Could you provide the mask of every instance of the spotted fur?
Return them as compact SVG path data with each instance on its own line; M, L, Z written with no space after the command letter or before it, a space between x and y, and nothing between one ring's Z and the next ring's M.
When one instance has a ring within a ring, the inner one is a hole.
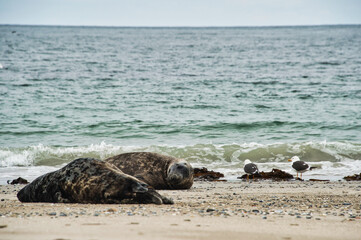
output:
M148 203L154 203L158 204L167 203L172 203L172 200L163 197L152 188L148 188L147 184L131 176L124 173L113 165L96 159L88 158L81 158L73 161L64 167L56 171L43 175L39 177L19 191L17 195L18 199L22 202L41 202L64 203Z
M134 152L132 153L126 153L111 157L105 160L107 162L116 166L125 173L133 176L148 184L156 189L189 189L193 183L193 167L187 162L185 160L150 152Z

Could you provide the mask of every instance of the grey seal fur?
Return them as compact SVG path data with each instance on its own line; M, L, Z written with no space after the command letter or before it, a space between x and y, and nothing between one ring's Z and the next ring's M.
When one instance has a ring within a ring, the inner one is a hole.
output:
M48 173L39 177L19 191L17 195L18 199L22 202L40 202L63 203L103 203L110 204L133 203L138 203L173 204L172 200L162 196L153 189L148 187L147 184L134 177L126 174L113 165L100 160L89 158L81 158L73 161L62 168L56 171Z
M133 176L148 184L156 189L188 189L192 186L194 178L193 169L191 165L186 160L151 152L133 152L131 153L126 153L107 158L105 161L114 165L120 169L125 173Z

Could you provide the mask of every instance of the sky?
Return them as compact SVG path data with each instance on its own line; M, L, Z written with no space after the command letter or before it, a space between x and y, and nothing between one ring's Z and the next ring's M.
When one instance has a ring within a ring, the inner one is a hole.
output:
M58 25L121 26L269 26L302 25L347 24L361 24L361 0L126 0L8 0L0 0L0 24Z

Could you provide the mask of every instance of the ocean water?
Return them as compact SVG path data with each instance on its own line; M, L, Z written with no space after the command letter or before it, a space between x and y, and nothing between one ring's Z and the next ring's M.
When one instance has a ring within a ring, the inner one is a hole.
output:
M39 175L58 168L79 157L94 157L102 159L112 155L132 151L153 151L187 159L195 167L203 166L226 173L226 179L233 180L243 174L243 160L249 159L257 163L260 169L266 171L276 167L294 174L287 159L296 155L319 169L304 174L304 178L340 179L344 176L361 172L361 26L268 27L226 28L129 28L107 27L4 26L0 27L0 184L19 176L32 180Z

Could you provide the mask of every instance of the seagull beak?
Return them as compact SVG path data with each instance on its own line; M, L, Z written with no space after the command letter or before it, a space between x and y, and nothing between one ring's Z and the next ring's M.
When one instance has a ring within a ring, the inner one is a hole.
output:
M292 162L292 160L290 159L288 159L288 162Z

